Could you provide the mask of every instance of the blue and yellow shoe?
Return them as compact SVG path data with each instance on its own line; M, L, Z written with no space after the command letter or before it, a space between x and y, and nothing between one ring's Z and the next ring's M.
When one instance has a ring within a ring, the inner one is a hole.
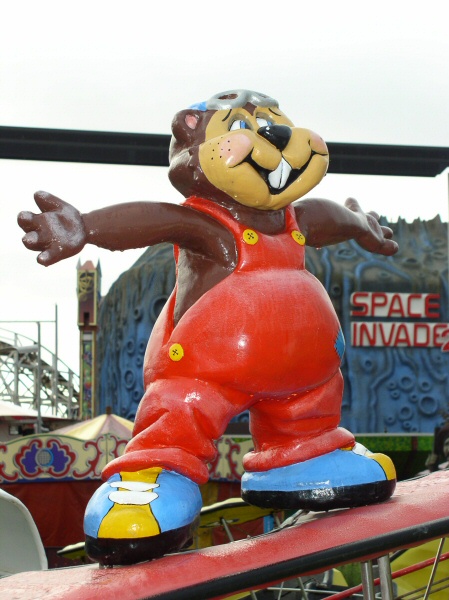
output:
M394 466L390 458L382 454L371 453L361 444L356 443L353 448L336 450L327 454L299 463L262 472L246 472L242 478L242 498L250 504L264 508L291 509L300 509L317 511L360 506L385 501L393 494L396 484L396 474Z
M84 527L86 538L86 551L89 557L103 565L118 565L131 564L159 557L169 552L176 551L190 544L199 518L202 502L198 485L189 479L177 473L159 468L150 468L133 473L122 472L113 476L97 490L90 500L85 512Z

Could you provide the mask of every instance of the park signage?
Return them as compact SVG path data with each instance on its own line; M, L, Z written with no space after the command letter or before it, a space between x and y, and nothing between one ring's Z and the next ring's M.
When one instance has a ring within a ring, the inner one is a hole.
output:
M408 293L372 292L356 291L351 296L351 344L355 347L441 347L445 345L448 332L448 324L440 322L440 294L432 293Z

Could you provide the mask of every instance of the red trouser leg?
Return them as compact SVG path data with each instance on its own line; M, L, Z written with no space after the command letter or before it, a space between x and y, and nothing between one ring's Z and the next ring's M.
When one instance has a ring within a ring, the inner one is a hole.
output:
M343 447L353 446L355 442L353 435L345 429L339 427L343 389L343 380L340 370L331 379L319 387L306 392L293 394L286 398L264 399L254 404L250 411L250 427L254 442L254 450L244 457L243 463L246 471L263 471L304 461Z
M222 435L231 419L247 408L251 402L251 397L246 394L201 381L178 377L179 378L157 380L149 385L140 403L135 422L133 437L127 445L124 454L107 465L104 469L102 475L105 480L119 471L131 472L155 466L163 467L177 472L188 477L199 484L206 483L209 477L207 463L214 459L217 451L214 442Z

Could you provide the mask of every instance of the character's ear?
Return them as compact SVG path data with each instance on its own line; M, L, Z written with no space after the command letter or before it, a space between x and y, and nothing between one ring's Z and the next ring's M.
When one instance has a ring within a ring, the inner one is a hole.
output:
M191 143L198 135L197 129L199 124L202 119L204 112L194 109L187 109L177 113L172 122L172 128L173 136L179 141Z

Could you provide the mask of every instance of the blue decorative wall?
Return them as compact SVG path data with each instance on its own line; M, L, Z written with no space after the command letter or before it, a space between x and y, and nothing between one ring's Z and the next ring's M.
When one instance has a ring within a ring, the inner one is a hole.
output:
M381 432L398 433L433 433L435 427L443 422L441 413L449 404L449 353L443 353L440 348L415 348L400 347L380 348L352 347L350 343L350 296L353 291L374 291L412 293L434 293L440 295L440 321L448 323L447 225L438 217L430 221L415 220L411 225L401 219L396 223L390 225L400 246L400 252L393 257L373 256L359 248L353 241L325 250L331 256L325 260L324 281L336 306L347 342L345 357L342 369L345 379L345 390L342 414L342 424L354 432L373 433Z
M392 347L351 347L351 332L350 297L354 291L376 291L402 293L432 293L440 295L440 321L448 323L447 225L437 217L431 221L416 220L410 224L401 219L390 225L400 246L400 252L394 257L375 256L363 250L353 241L318 250L307 248L306 266L325 286L338 313L346 340L346 351L342 366L345 384L341 423L355 433L433 433L435 427L442 422L441 412L448 408L449 390L449 353L443 353L440 348ZM114 413L133 419L143 392L142 367L146 344L157 316L173 288L175 281L175 270L172 248L169 244L147 249L134 266L116 281L100 305L98 345L99 365L99 413L110 405Z

